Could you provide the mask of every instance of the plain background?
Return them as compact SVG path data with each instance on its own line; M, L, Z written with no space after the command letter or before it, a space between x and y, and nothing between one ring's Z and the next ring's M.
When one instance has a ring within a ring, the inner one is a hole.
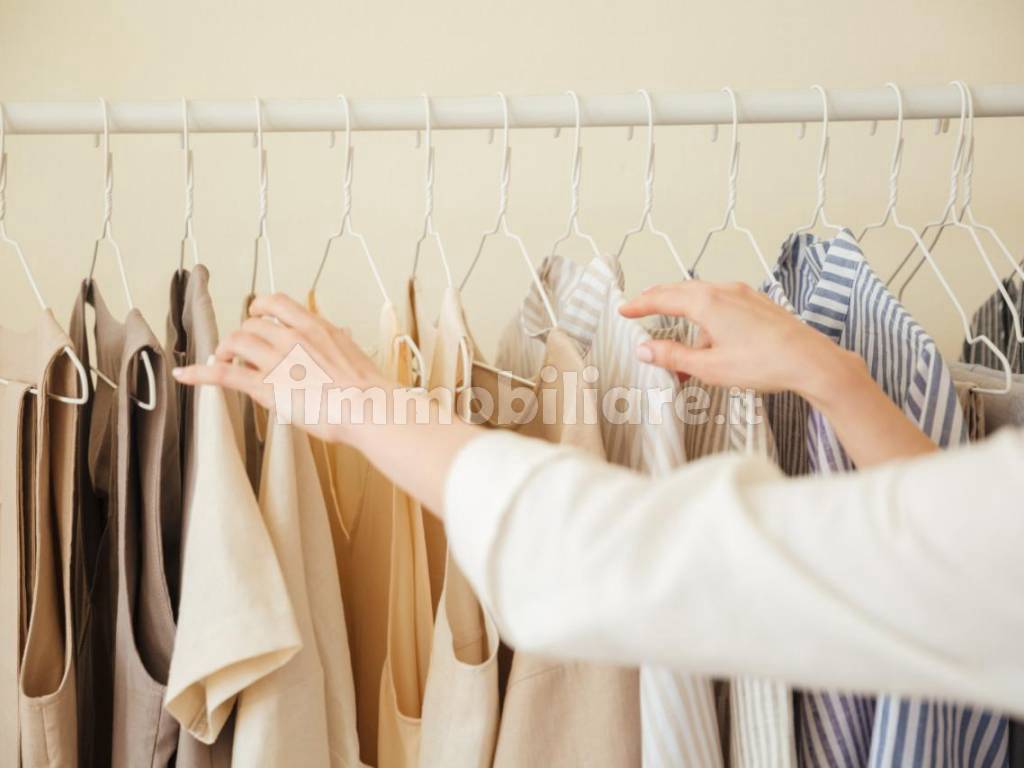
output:
M488 0L429 2L198 2L0 0L0 100L292 97L456 95L553 93L570 88L582 93L781 88L938 84L957 78L974 84L1024 81L1024 6L1021 2L790 0L747 2ZM91 137L9 137L8 231L19 239L59 320L66 322L77 287L88 270L103 211L102 158ZM176 136L114 136L114 231L126 261L135 301L159 335L163 334L170 276L177 264L183 227L183 154ZM194 136L196 186L195 228L202 259L209 266L222 329L234 328L249 284L257 222L257 157L249 135ZM269 223L279 287L301 298L309 288L327 238L339 224L342 154L323 134L269 135ZM423 157L411 133L356 134L353 221L370 243L396 305L401 302L423 216ZM802 142L794 125L743 127L738 213L772 263L786 234L811 217L819 126L810 124ZM711 144L709 128L659 128L654 220L672 237L686 262L724 211L728 132ZM436 133L437 175L435 219L456 274L461 276L497 211L500 150L482 130ZM538 263L567 224L572 131L514 131L510 221ZM629 143L623 129L585 129L581 223L607 250L638 220L642 204L643 130ZM833 125L827 212L833 220L858 230L885 210L893 124L882 124L874 137L865 123ZM975 210L980 221L994 225L1018 258L1024 254L1024 120L977 120ZM939 216L946 200L955 129L936 137L929 122L908 123L900 205L904 219L918 227ZM500 240L489 247L464 296L469 322L488 353L523 296L529 277L513 246ZM329 316L372 340L381 297L353 240L336 247L321 286L320 301ZM909 286L905 303L948 353L957 356L962 336L958 316L927 269ZM970 313L994 287L965 234L951 231L935 255ZM623 256L630 294L655 281L679 279L670 256L658 242L647 237L633 240ZM17 328L33 324L36 309L10 251L1 246L0 324ZM752 252L738 237L716 239L700 270L710 278L757 281L762 277ZM908 248L908 236L889 230L864 242L868 260L885 277ZM103 251L97 273L104 295L118 314L125 307L110 252ZM420 271L430 301L437 302L443 283L435 253L426 252ZM586 245L573 241L567 251L586 259ZM1008 265L992 250L1003 275Z

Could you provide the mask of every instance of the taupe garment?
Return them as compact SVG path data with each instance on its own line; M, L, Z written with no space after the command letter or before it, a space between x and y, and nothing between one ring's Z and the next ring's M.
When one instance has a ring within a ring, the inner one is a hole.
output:
M0 764L7 766L77 766L76 693L72 623L71 575L76 408L45 396L46 391L69 396L77 390L77 377L62 351L70 342L47 309L34 330L23 334L0 329L0 375L11 382L0 386L0 594L0 651L5 656L0 671ZM42 396L29 395L29 386L37 386Z
M427 551L433 591L440 570L442 585L438 598L431 655L423 706L420 764L424 768L484 768L492 763L499 719L498 668L498 634L494 623L481 607L468 582L448 552L442 529L435 525L428 526L424 517ZM443 300L430 364L428 388L454 392L468 376L460 349L471 350L471 340L465 327L456 290L449 288Z
M93 408L89 451L94 482L104 474L114 472L108 504L113 503L117 516L110 520L116 544L116 603L114 627L113 721L110 764L116 768L137 768L141 766L208 766L210 759L204 748L178 729L178 724L162 707L175 633L175 615L180 571L181 483L177 409L168 364L160 346L138 310L131 310L122 325L113 318L94 285L84 282L73 311L72 324L76 337L84 337L86 303L91 303L95 310L96 368L117 384L117 392L97 397ZM156 391L151 393L141 360L144 350L152 362ZM144 401L156 397L153 411L140 408L133 395Z
M639 687L639 671L611 666L551 659L514 651L503 700L494 764L495 768L516 768L520 766L639 766L641 758ZM548 333L540 369L532 373L540 378L534 392L538 407L530 419L521 423L501 423L496 417L489 420L490 426L514 429L520 434L554 443L569 445L604 459L600 422L586 417L583 372L585 364L575 343L564 333L556 329ZM500 379L494 372L477 368L473 371L473 386L489 393L494 403L499 402ZM576 418L566 418L567 411Z

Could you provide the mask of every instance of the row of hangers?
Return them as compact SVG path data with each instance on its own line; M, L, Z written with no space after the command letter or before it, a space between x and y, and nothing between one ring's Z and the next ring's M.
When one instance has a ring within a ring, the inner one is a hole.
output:
M890 224L912 236L913 246L887 281L890 285L918 250L922 256L899 288L898 297L927 262L958 314L968 343L986 345L1004 365L1005 387L990 392L1008 392L1012 381L1010 364L1002 350L984 334L972 334L968 316L932 254L946 228L966 230L1010 312L1017 341L1024 343L1024 331L1017 311L978 234L979 229L992 237L1018 277L1024 282L1024 261L1018 262L992 227L977 222L971 205L974 162L973 102L970 90L961 80L952 82L962 98L959 125L950 174L950 193L940 218L919 231L901 221L897 208L899 176L903 157L903 99L898 85L887 82L897 101L896 138L890 163L889 198L882 219L865 227L857 238ZM648 90L639 91L647 110L647 144L643 177L644 203L638 224L624 235L614 255L621 257L630 238L646 231L663 242L685 279L691 279L714 235L732 229L745 237L769 281L777 283L774 273L751 231L738 223L736 212L740 152L738 100L733 89L722 88L731 103L731 149L728 167L726 208L721 224L706 233L691 268L687 268L670 236L655 225L653 218L655 154L653 102ZM457 290L464 290L490 239L501 236L514 242L540 297L553 328L559 324L537 269L522 238L510 228L507 214L511 173L510 118L507 97L499 92L503 116L498 212L494 225L481 235L475 254ZM352 213L353 152L348 98L340 96L345 116L341 214L338 229L328 238L311 289L316 292L334 244L349 236L357 242L385 304L391 303L379 268L365 237L353 227ZM443 242L433 223L435 162L430 99L424 94L425 124L425 169L424 224L415 246L412 273L416 274L422 247L429 239L435 244L448 287L456 288ZM255 98L259 212L250 290L256 292L261 246L265 253L270 291L276 290L272 251L267 225L269 181L266 150L263 143L263 104ZM92 280L101 243L108 242L115 258L129 310L134 308L123 257L112 231L113 158L109 143L109 119L106 101L99 99L103 113L104 211L100 237L95 241L88 281ZM570 208L567 228L549 250L553 254L574 235L586 242L596 258L603 256L594 238L582 229L579 222L582 161L580 100L574 91L567 91L574 108L574 138L570 164ZM826 187L830 148L828 96L822 85L813 86L822 99L822 127L816 174L817 190L815 206L810 221L795 232L808 232L818 224L837 231L842 228L829 220L826 210ZM193 264L201 263L193 227L194 193L194 165L189 133L188 101L182 100L182 145L185 152L185 230L180 246L180 268L184 267L186 250L190 252ZM6 159L3 107L0 103L0 241L12 247L42 309L48 308L19 244L7 234L5 221ZM74 405L86 403L90 389L86 368L69 347L63 350L77 370L81 394L72 396L47 393L61 402ZM145 351L140 358L149 384L147 400L131 395L139 408L155 409L155 378L150 357ZM403 335L395 344L407 344L415 357L422 377L423 360L412 339ZM115 389L117 384L91 366L98 379ZM467 341L461 349L468 373L470 355ZM923 241L930 230L936 230L929 245ZM714 125L711 141L718 140L718 125ZM532 387L534 382L512 377Z

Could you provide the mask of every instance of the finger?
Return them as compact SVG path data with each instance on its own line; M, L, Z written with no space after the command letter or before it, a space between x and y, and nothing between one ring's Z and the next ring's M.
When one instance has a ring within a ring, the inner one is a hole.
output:
M710 349L699 349L691 347L676 341L666 340L651 340L640 345L636 353L639 360L690 376L705 378L709 368L710 358L715 352Z
M234 331L218 345L215 354L216 359L221 362L229 363L238 358L247 361L259 369L270 370L281 361L282 355L264 339L254 334L243 331Z
M282 293L276 293L269 295L261 295L255 298L250 306L249 312L252 317L274 317L286 325L304 332L313 330L322 326L323 322L319 317L290 297Z
M270 407L272 401L262 375L258 371L245 367L222 362L216 362L208 364L199 364L173 369L172 374L177 381L190 386L218 386L237 391L247 395L266 407Z
M658 314L683 317L699 323L703 315L703 311L714 287L703 281L691 280L685 282L655 286L622 305L619 310L624 317L637 318Z
M278 350L283 350L289 347L294 338L291 331L285 327L265 317L250 317L243 322L240 329L259 337Z

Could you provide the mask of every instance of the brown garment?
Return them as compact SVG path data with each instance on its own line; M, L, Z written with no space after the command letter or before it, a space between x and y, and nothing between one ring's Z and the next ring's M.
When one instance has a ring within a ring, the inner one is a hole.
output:
M0 621L0 651L5 655L0 670L0 762L5 766L77 766L76 699L71 583L76 407L45 396L46 391L67 395L75 392L77 377L62 351L70 342L47 309L36 329L26 334L0 330L0 375L11 381L0 389L0 520ZM28 387L36 386L43 395L31 396Z
M181 484L177 408L167 362L158 342L137 310L130 311L122 325L113 318L93 284L84 283L72 316L73 333L81 349L85 349L85 309L87 302L95 308L96 368L119 385L115 393L102 383L98 387L91 415L89 454L94 485L107 488L108 544L114 548L111 584L115 584L113 679L93 680L97 695L106 696L101 686L113 684L110 763L114 768L148 766L210 766L209 748L179 730L178 724L162 707L175 633L175 618L180 570ZM156 391L151 394L141 359L144 350L152 362ZM145 411L133 400L133 394L144 401L155 395L156 409ZM93 620L109 621L108 617L93 615Z

